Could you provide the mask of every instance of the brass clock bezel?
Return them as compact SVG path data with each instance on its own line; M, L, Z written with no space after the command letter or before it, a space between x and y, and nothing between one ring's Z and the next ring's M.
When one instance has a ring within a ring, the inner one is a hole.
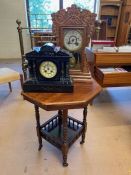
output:
M51 79L54 78L57 75L57 71L58 71L57 68L56 64L53 62L52 61L49 61L47 60L47 61L43 61L43 62L41 62L40 66L39 66L39 71L42 77L43 76L44 78ZM54 72L52 72L52 73L55 73L51 75L51 73L48 73L48 71L50 71L50 70L42 71L42 67L43 67L43 65L47 64L48 63L49 65L52 65L54 67ZM47 72L46 71L47 71Z

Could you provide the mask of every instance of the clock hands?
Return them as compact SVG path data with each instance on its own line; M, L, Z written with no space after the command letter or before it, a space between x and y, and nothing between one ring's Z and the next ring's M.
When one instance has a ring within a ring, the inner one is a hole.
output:
M75 30L70 30L65 33L64 40L64 44L65 48L69 50L70 51L75 51L79 50L82 46L82 36L80 32L74 29Z
M77 47L79 45L78 40L78 39L80 39L75 36L71 36L70 35L69 40L67 44L75 44Z

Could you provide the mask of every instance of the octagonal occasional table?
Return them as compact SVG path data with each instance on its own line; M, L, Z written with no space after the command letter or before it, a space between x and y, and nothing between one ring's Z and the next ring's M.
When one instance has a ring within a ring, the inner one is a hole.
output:
M67 155L69 147L82 135L82 139L80 143L83 144L85 140L85 136L87 125L87 107L90 102L101 92L101 87L97 84L95 80L90 80L89 82L79 83L74 83L74 92L72 93L38 93L26 92L22 92L24 99L34 104L35 109L37 134L39 143L39 150L41 149L42 145L42 138L43 138L58 148L62 151L63 159L63 166L68 166L67 159ZM49 119L49 120L42 124L40 124L40 117L39 108L41 108L47 111L53 111L57 110L59 112L54 116ZM82 121L80 121L68 115L68 110L71 109L80 109L83 108L83 117Z

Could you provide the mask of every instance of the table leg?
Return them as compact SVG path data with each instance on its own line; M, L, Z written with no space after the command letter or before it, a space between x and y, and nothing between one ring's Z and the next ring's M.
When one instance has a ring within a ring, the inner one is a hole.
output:
M59 132L58 130L59 134L58 132L60 138L61 134L61 130L62 120L62 111L60 109L58 112L58 116L59 120L58 118L59 122L58 120L59 124Z
M11 82L8 82L9 86L10 92L12 92L12 89Z
M40 129L40 120L39 107L37 105L33 105L35 106L35 110L36 122L36 127L39 144L39 146L38 150L41 150L42 146L42 139L40 131L41 127Z
M63 166L68 166L67 159L68 148L67 139L67 120L68 110L64 109L63 112L62 122L63 124L63 143L62 147L63 161Z
M82 135L82 139L80 143L81 144L83 144L85 141L85 136L87 128L87 107L85 107L83 111L83 126L84 126Z

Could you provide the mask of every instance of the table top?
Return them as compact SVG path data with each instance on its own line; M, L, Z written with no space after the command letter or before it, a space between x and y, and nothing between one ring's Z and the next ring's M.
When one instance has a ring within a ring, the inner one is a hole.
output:
M21 94L23 95L24 99L48 111L64 109L77 109L82 108L87 106L90 101L100 93L102 89L98 83L94 80L93 79L88 82L75 82L74 85L74 89L73 93L53 93L33 92L22 92Z

